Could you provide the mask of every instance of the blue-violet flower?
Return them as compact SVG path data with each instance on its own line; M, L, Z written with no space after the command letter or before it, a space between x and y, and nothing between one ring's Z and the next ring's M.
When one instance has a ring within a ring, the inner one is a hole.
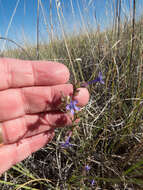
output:
M86 171L88 171L92 168L88 165L86 165L85 168Z
M81 109L75 105L79 102L76 100L71 100L70 104L67 104L66 109L67 110L69 110L70 111L73 116L75 112L75 111L79 111Z
M98 83L104 84L103 77L101 72L99 72L98 77L91 81L83 83L83 84L80 85L83 87L85 87L93 83L100 82Z
M88 83L90 84L91 83L98 82L102 84L104 84L103 77L101 72L99 72L98 77Z
M91 182L92 187L95 183L95 182L94 178Z
M72 144L68 141L70 140L70 136L68 136L65 142L66 143L62 143L61 146L65 148L70 147L68 146L72 146Z

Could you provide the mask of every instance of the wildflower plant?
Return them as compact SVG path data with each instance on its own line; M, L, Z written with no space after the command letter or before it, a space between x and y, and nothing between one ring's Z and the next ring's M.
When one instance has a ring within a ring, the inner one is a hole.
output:
M97 82L101 84L104 84L103 77L101 72L100 71L98 75L95 79L88 82L78 82L74 85L73 90L73 94L70 96L64 96L62 93L61 103L59 107L62 112L67 113L68 113L70 117L72 122L71 131L70 130L69 135L66 140L65 143L62 144L62 147L67 147L72 145L69 142L71 135L72 133L73 135L73 131L75 127L76 126L77 126L76 120L79 119L80 119L80 117L82 113L81 114L81 109L78 105L78 101L73 98L77 95L78 95L79 91L78 88L83 87L89 87L87 86L94 83L98 83Z
M79 90L77 89L81 87L86 87L91 84L96 83L104 84L103 77L101 72L99 72L98 76L94 80L87 82L83 82L75 84L73 90L73 94L70 96L65 96L62 94L61 102L60 106L60 110L68 114L69 114L70 117L72 122L71 130L69 131L65 141L64 143L61 143L61 148L67 149L68 148L72 146L72 144L70 142L72 134L73 136L73 131L77 125L76 120L79 119L80 119L80 113L82 114L81 108L78 105L78 101L73 98L77 95L78 95ZM84 168L84 170L88 176L90 173L91 166L87 164L86 164ZM90 180L90 185L94 187L95 181L93 178L91 182Z

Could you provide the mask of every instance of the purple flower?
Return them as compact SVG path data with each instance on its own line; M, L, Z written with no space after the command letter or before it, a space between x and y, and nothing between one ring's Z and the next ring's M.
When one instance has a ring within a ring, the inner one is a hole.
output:
M85 168L86 171L88 171L92 168L88 165L86 165Z
M71 100L70 104L67 104L66 109L66 110L70 110L71 114L74 115L75 111L79 111L81 109L75 105L79 102L76 100Z
M72 144L68 141L70 140L70 136L68 136L65 142L66 143L62 143L61 146L65 148L70 147L68 146L72 146Z
M80 85L83 87L85 87L93 83L100 82L98 83L104 84L103 77L101 72L99 72L98 77L91 81L83 83L83 84Z
M104 84L103 77L101 72L99 72L98 77L91 81L90 81L86 83L91 84L97 82L98 82L102 84Z
M95 182L94 178L91 182L92 187L95 183Z

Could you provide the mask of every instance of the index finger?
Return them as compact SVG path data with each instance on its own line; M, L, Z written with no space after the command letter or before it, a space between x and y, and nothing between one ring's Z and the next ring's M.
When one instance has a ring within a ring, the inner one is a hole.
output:
M9 88L25 87L32 86L43 86L47 85L48 86L62 84L66 83L69 79L69 72L68 68L64 65L60 63L56 62L42 61L36 61L22 60L7 58L1 58L0 61L0 90L3 90Z

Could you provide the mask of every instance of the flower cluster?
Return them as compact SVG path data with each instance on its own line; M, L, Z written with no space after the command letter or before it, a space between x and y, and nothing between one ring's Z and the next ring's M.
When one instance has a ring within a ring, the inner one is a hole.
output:
M76 100L71 100L69 104L66 105L66 110L71 112L72 115L74 115L76 111L80 111L80 108L75 105L79 102Z

